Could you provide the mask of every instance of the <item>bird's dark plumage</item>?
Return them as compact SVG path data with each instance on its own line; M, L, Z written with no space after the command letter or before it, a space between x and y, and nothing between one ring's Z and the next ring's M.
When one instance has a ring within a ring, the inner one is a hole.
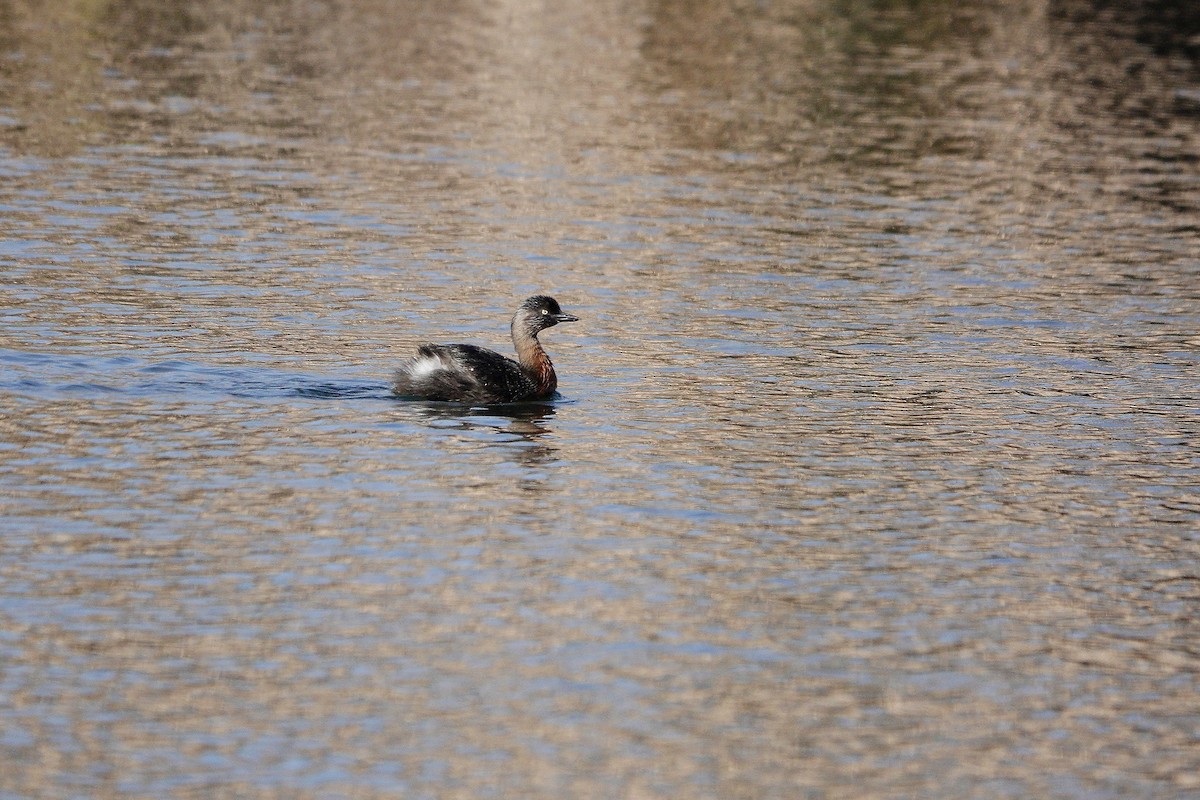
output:
M417 354L395 373L394 392L400 397L487 404L516 402L553 396L557 387L557 377L552 364L537 338L538 332L559 323L578 321L573 315L564 313L554 298L536 295L523 302L512 320L511 333L519 359L515 361L489 349L467 344L423 344L418 349Z

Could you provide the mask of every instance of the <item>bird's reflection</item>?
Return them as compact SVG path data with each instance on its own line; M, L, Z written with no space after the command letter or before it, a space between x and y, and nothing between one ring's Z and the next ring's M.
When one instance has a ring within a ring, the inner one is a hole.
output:
M539 466L556 460L556 449L546 437L554 430L547 423L558 414L552 401L532 401L523 403L476 407L455 403L431 402L405 403L406 407L413 410L417 418L434 428L476 434L486 432L488 443L508 447L517 462L527 466Z
M461 420L464 427L483 423L488 424L502 421L508 424L507 429L516 432L525 432L534 437L549 432L540 422L553 418L557 413L554 402L548 401L537 401L487 406L470 406L459 403L437 402L410 402L405 405L415 408L422 419L434 421Z

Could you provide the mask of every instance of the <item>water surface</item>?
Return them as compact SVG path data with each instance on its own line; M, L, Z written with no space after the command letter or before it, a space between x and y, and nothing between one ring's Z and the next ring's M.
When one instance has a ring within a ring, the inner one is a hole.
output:
M1200 23L1188 3L1155 2L1138 12L1103 3L568 2L221 2L0 3L0 796L9 797L1190 797L1200 790L1200 608L1200 190ZM511 409L398 402L387 376L421 341L471 341L507 351L507 318L532 293L550 293L583 321L542 335L559 369L562 400Z

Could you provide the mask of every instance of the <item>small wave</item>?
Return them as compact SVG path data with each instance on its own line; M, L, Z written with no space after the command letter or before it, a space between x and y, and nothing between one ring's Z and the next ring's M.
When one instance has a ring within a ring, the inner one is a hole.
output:
M126 356L95 356L72 354L32 353L6 350L0 352L0 361L8 366L0 387L27 396L63 394L105 396L121 394L142 398L176 397L182 394L267 399L297 398L316 399L388 399L393 396L387 382L292 373L269 368L210 365L176 358L152 361Z

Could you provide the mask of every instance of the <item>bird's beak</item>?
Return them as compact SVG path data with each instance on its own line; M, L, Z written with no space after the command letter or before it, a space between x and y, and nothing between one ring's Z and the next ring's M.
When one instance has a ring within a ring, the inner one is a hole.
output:
M573 315L565 313L559 313L552 316L556 323L572 322L579 321L579 318Z

